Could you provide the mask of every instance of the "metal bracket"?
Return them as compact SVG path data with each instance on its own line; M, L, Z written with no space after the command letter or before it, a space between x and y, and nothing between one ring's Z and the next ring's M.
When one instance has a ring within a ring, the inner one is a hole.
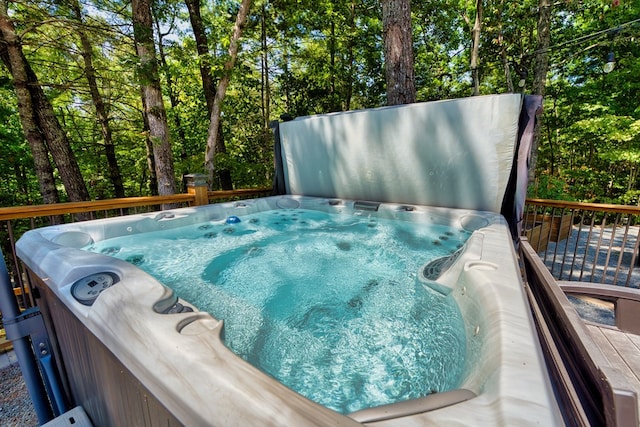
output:
M30 338L33 351L42 371L42 378L43 382L53 408L54 414L59 415L66 411L66 407L58 374L53 361L53 356L43 317L38 307L34 307L26 310L14 318L3 319L7 339L14 341L24 338Z
M12 341L29 336L33 334L41 333L44 328L44 322L38 307L34 307L24 311L19 315L13 318L4 318L3 323L5 328L7 339Z
M34 352L38 360L48 357L51 353L50 345L43 317L38 307L34 307L26 310L16 317L7 319L3 319L6 335L8 340L14 341L28 336L31 340Z

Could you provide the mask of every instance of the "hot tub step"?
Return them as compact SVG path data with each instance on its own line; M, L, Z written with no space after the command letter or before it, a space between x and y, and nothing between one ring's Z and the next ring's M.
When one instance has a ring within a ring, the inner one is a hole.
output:
M81 406L77 406L43 425L43 427L92 427L90 420Z

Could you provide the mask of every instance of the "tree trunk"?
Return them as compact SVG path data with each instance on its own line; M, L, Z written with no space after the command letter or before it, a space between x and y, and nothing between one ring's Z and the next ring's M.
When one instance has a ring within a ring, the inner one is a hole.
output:
M383 33L386 81L387 105L394 105L412 103L416 101L416 96L413 47L411 25L410 0L382 0L382 11Z
M49 160L48 153L44 137L39 128L31 100L30 94L27 88L27 82L21 79L20 75L25 73L15 72L11 59L15 54L22 55L15 52L9 55L9 50L13 50L16 45L11 45L5 41L3 28L5 24L4 19L5 15L0 14L0 58L11 74L16 76L13 79L13 84L16 95L19 115L25 137L30 147L34 163L35 171L43 201L44 203L49 204L59 203L59 196L56 188L53 168ZM15 64L20 67L21 60Z
M215 96L215 86L213 77L211 74L211 64L207 38L204 25L202 20L200 8L200 0L185 0L189 13L190 21L194 35L199 61L199 66L206 103L209 114L211 113Z
M138 72L140 77L145 105L145 112L147 116L149 127L149 135L153 149L158 187L158 194L163 195L175 194L176 189L173 160L170 142L166 111L164 107L156 59L150 4L148 0L132 0L132 13L136 48L140 63Z
M472 44L470 68L471 68L473 87L472 92L472 96L476 96L480 94L479 74L478 70L480 38L482 25L483 4L483 0L476 0L475 22L472 31Z
M338 98L336 83L336 76L337 72L336 67L336 53L337 48L336 37L335 31L336 31L335 21L331 20L330 27L329 47L330 63L330 92L329 103L328 107L330 112L340 111L339 96Z
M44 92L37 82L37 79L30 67L26 67L31 82L29 86L40 128L45 136L48 148L53 158L62 182L71 201L85 201L91 199L81 173L80 169L65 132L61 127L54 113L53 109Z
M251 3L251 0L242 0L236 19L228 51L229 57L224 66L223 76L218 84L212 110L205 154L205 166L209 174L209 182L212 182L215 174L215 157L218 147L217 143L220 127L220 120L222 103L226 94L227 88L230 82L231 74L233 68L236 60L239 48L239 42L248 14Z
M267 32L267 19L266 6L264 3L262 7L261 26L261 45L262 49L261 56L261 78L262 82L261 87L261 94L263 122L263 128L265 133L269 131L270 111L270 92L268 47L267 40L268 35Z
M189 13L190 20L194 34L198 56L200 61L200 71L207 109L210 118L211 116L215 99L216 89L214 80L211 74L211 64L207 38L204 25L202 20L199 0L185 0ZM230 171L226 170L219 170L218 175L220 186L224 190L229 190L233 189L233 185ZM226 147L221 126L218 126L218 129L215 153L226 153ZM212 185L212 178L208 181Z
M149 183L148 187L151 195L153 196L158 195L158 183L156 171L156 166L154 154L154 148L150 138L148 136L148 123L145 127L146 131L147 129L145 140L147 167L149 171ZM145 122L149 122L145 120Z
M352 95L353 97L354 69L354 58L355 34L357 34L356 17L355 13L356 9L355 0L352 0L350 5L349 24L350 33L347 44L348 58L348 73L347 77L344 109L348 111L350 110Z
M93 55L91 43L84 29L83 18L78 0L71 0L71 8L78 23L77 33L81 42L81 54L84 64L84 73L88 83L91 96L95 109L96 115L101 131L103 139L105 156L107 160L110 180L114 189L114 193L116 197L121 198L125 197L125 193L120 169L117 161L107 109L103 98L98 89L98 86L95 69L93 65Z
M505 46L502 42L502 34L500 38L501 47L500 48L501 55L507 87L507 91L510 93L516 92L513 84L510 66Z
M504 41L503 28L502 24L504 8L504 0L500 0L499 21L499 30L498 43L500 47L500 52L504 70L506 83L507 83L507 89L509 93L513 93L515 90L513 84L509 60L507 53L506 47Z
M158 43L158 51L160 62L164 71L169 99L171 107L175 112L172 116L174 125L179 139L181 148L180 155L181 160L186 160L187 156L185 145L186 137L180 116L177 111L180 101L176 95L176 91L174 87L174 78L169 69L164 50L164 38L165 34L162 33L159 20L154 13L154 21L157 33ZM184 169L179 173L183 177L190 172Z
M151 142L149 135L149 126L146 112L146 102L143 95L142 88L140 86L140 95L143 107L142 117L143 121L143 133L145 136L145 140L147 167L149 174L148 186L149 192L152 196L158 195L158 189L156 172L155 161L153 150L153 145Z
M34 130L44 139L57 167L62 182L71 201L78 201L89 200L89 195L78 165L65 133L61 128L52 107L39 84L36 76L23 54L21 42L16 34L14 26L7 13L7 2L3 0L0 4L0 29L3 41L6 45L6 58L9 62L8 68L12 74L19 102L25 103L20 108L21 120L26 120L25 135L34 142ZM36 141L34 157L40 157L43 151L40 143ZM50 189L45 188L46 196L49 200L53 200ZM38 167L47 168L43 160ZM48 177L42 178L47 181L51 179Z
M535 61L534 79L532 90L533 94L545 96L546 77L548 70L548 51L550 40L551 10L551 4L550 0L539 0L539 13L537 27L537 45ZM541 126L542 120L536 120L534 131L534 136L531 149L529 176L529 181L533 182L535 175L535 171L537 162L539 141L541 137Z

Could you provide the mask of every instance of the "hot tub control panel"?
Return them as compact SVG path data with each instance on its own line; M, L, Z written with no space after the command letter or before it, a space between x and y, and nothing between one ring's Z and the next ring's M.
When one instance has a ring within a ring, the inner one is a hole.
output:
M71 294L80 303L89 306L93 304L101 292L108 288L119 281L119 277L115 274L110 272L98 272L85 277L75 282L71 288Z

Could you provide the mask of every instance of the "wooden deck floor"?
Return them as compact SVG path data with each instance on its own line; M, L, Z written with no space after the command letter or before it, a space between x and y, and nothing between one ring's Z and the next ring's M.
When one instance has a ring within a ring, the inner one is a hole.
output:
M560 403L568 425L585 427L596 425L635 427L640 426L640 405L637 398L640 394L640 291L623 287L582 282L556 281L539 256L527 241L522 240L520 250L524 276L528 287L532 309L554 384L557 388ZM615 326L606 326L583 320L569 300L568 295L596 298L604 302L613 303Z
M630 333L626 333L615 328L598 325L586 322L587 328L594 341L600 349L603 355L608 360L609 364L619 370L640 397L640 336ZM640 401L638 404L640 414Z

